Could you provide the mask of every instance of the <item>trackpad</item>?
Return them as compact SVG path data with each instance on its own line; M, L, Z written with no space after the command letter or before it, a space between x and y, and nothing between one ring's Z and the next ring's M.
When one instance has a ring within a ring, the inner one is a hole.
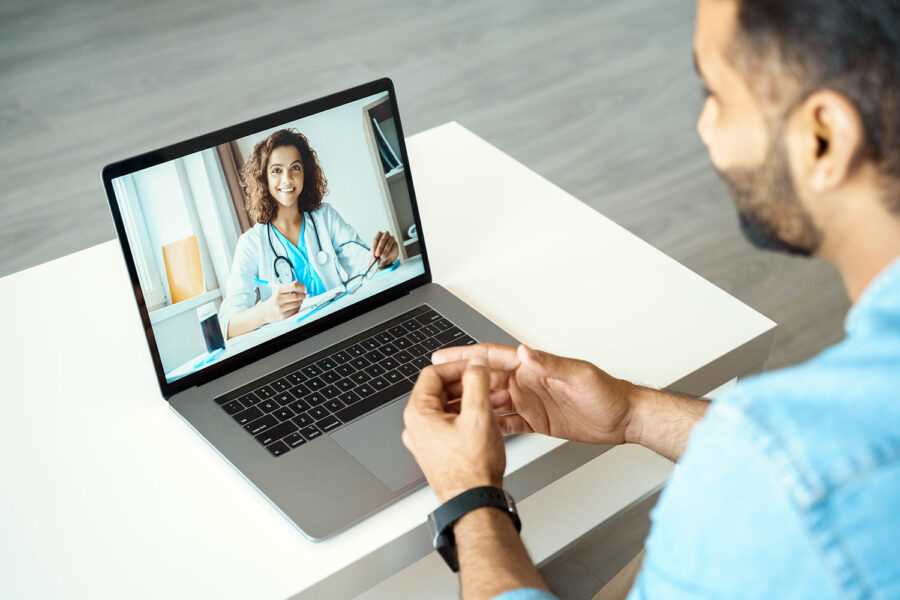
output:
M424 477L413 457L402 443L401 436L404 427L402 414L407 402L408 396L373 413L334 433L330 436L378 479L393 491L397 491Z

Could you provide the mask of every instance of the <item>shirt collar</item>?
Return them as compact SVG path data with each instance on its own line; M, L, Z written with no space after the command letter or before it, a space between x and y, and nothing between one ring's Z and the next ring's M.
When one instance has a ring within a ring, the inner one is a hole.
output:
M850 309L845 320L845 330L849 333L860 326L868 314L876 310L880 306L891 306L900 311L900 257L898 257L875 278L867 287L856 303Z

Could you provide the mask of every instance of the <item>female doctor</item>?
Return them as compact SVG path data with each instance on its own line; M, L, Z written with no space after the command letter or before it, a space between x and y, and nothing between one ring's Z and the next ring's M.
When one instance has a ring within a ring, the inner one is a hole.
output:
M306 137L295 130L284 129L276 132L257 144L241 170L242 182L247 195L248 212L256 224L239 237L227 286L227 294L219 310L219 319L226 339L252 331L263 325L284 319L297 313L306 295L314 296L337 287L348 287L365 275L373 265L383 268L391 266L398 256L398 243L388 232L378 232L370 246L364 243L354 228L346 223L335 209L322 201L327 191L327 182L317 158ZM262 285L254 280L268 281L270 285Z

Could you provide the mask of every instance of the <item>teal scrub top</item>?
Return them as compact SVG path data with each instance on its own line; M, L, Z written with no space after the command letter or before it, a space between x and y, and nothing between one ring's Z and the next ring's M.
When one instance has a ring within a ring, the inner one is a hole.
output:
M293 265L294 275L297 281L300 281L306 288L308 296L315 296L324 293L326 290L322 281L313 268L306 251L305 242L305 229L306 219L304 218L299 238L300 246L296 246L285 237L276 227L272 226L273 231L284 247L287 253L287 257Z

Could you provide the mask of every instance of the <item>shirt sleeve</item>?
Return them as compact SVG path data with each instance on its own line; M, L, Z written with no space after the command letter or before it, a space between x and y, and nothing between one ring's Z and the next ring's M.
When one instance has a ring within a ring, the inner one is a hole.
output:
M256 289L253 279L258 277L259 263L258 251L250 239L249 232L245 232L239 239L236 247L232 266L227 283L227 293L219 309L219 320L224 338L228 339L228 326L231 319L236 313L253 307L256 302Z
M534 588L520 588L522 589L513 590L506 592L495 597L494 600L559 600L558 597L545 591Z
M676 468L652 516L653 524L647 542L643 567L628 598L634 600L669 598L836 598L835 588L809 533L809 524L776 482L773 467L757 442L762 434L743 418L739 410L722 399L713 404L706 416L695 428L681 462Z
M329 212L328 219L331 241L337 257L348 277L364 274L371 261L371 250L368 245L359 235L356 229L344 221L339 212L330 205L323 205Z

